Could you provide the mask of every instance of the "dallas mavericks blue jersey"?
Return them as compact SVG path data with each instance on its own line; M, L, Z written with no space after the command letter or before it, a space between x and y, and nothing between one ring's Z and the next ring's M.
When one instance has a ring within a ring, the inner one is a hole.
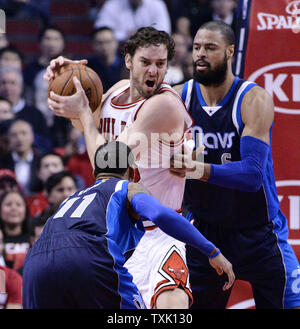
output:
M184 203L187 208L193 215L196 220L205 221L209 223L231 228L248 228L263 224L273 219L277 216L279 209L279 203L277 195L273 170L271 135L272 127L270 130L270 150L267 164L266 173L263 180L263 184L259 191L255 192L244 192L234 189L224 188L196 180L187 180L186 185L184 199ZM204 161L207 163L220 164L232 161L237 161L241 160L240 151L240 141L244 126L241 117L241 105L243 98L248 91L257 84L249 82L236 77L229 91L222 101L215 107L207 106L202 96L199 84L193 80L188 81L184 85L182 93L182 97L194 121L194 125L191 130L197 146L201 145L205 145Z
M105 239L100 239L105 249L108 248L108 256L104 256L105 259L98 259L99 263L112 264L118 275L118 279L117 286L113 285L112 289L117 289L121 297L122 301L121 308L135 308L137 304L138 307L145 308L136 287L132 282L132 276L124 266L126 253L134 250L144 233L143 225L141 221L134 225L127 211L127 193L128 181L117 179L119 178L112 178L107 180L99 180L92 186L80 191L78 191L64 201L60 206L59 210L53 216L49 218L44 228L41 236L36 244L40 243L47 238L52 237L59 233L65 232L66 237L71 233L77 232L84 237L88 232L88 236L100 237ZM72 240L70 247L73 247L74 240ZM68 244L67 237L65 243ZM80 243L76 242L77 247Z
M112 250L116 249L113 245L117 245L119 250L124 254L129 251L135 248L144 233L142 222L139 222L134 226L127 212L127 189L129 181L121 180L117 178L112 178L107 180L100 180L90 187L86 189L76 192L62 203L58 211L48 220L43 232L47 233L49 230L54 231L61 230L62 225L68 229L74 229L83 231L95 235L101 236L105 235ZM55 222L55 226L51 224Z

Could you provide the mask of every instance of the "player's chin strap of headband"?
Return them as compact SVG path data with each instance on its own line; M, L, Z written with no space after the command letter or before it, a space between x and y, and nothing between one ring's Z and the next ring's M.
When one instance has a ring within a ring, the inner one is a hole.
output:
M265 170L267 163L268 155L270 148L268 144L261 140L250 136L242 136L240 144L241 160L219 165L212 164L210 177L207 182L213 184L223 187L249 192L255 192L259 190L263 182Z

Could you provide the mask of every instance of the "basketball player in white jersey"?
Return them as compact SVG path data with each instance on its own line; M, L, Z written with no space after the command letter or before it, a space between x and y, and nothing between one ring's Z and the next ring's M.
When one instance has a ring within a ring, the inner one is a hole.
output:
M59 96L51 92L49 105L56 115L71 118L74 125L83 130L90 159L93 159L95 151L104 140L99 131L107 138L113 139L117 138L130 146L135 154L140 176L140 181L161 203L174 209L180 211L184 190L185 178L172 175L169 171L168 162L172 153L181 151L184 139L184 132L191 126L192 122L178 94L169 86L163 83L167 68L168 62L172 57L174 50L174 42L167 33L149 27L140 29L128 41L125 48L125 63L130 72L130 80L123 80L116 84L103 96L101 110L97 111L92 115L86 97L80 97L80 93L67 97ZM192 298L185 256L185 245L167 235L150 222L144 222L146 232L137 248L125 265L133 276L134 282L138 287L148 308L188 308ZM52 61L44 78L49 81L53 76L53 72L57 66L75 62L61 57ZM211 257L217 256L217 251L212 251ZM223 271L229 273L229 269L224 266ZM86 64L86 60L78 62Z

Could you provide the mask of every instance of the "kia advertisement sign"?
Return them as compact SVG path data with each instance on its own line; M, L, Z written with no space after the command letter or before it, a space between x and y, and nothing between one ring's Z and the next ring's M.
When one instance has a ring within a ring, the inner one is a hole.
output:
M265 88L273 98L275 102L275 111L281 113L295 115L300 115L300 93L299 89L300 83L300 61L298 62L281 62L265 66L252 73L247 80L254 81Z
M236 58L233 69L235 75L254 82L266 89L273 98L275 113L272 140L273 161L276 183L281 209L287 218L289 229L289 241L300 261L300 125L300 1L278 0L239 0L238 17L239 26L237 30ZM238 281L234 288L227 308L253 308L253 302L250 285Z

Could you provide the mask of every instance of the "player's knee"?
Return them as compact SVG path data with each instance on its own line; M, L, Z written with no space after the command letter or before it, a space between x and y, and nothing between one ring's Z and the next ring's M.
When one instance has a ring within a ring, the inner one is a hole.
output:
M188 309L189 307L189 297L186 292L182 289L176 288L176 289L164 291L159 294L156 300L155 307L157 309Z

